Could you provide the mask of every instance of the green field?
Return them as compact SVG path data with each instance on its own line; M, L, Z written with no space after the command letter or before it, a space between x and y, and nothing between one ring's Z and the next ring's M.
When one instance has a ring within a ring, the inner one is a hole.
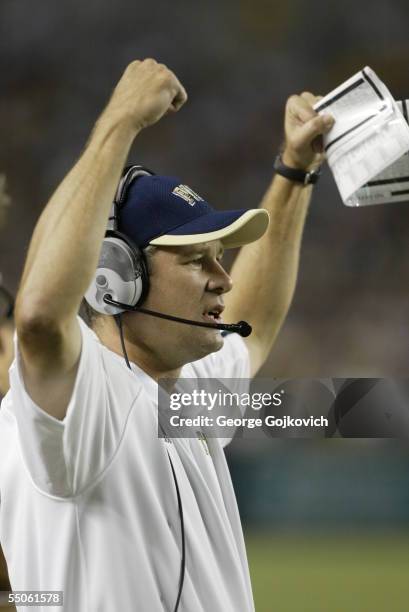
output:
M246 532L245 536L257 612L409 612L409 534L371 535L354 534L346 536L310 535L282 535Z

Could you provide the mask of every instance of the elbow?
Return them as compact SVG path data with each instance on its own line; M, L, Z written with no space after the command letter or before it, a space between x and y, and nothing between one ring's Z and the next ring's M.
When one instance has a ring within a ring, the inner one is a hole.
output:
M62 349L64 345L64 336L62 331L55 321L43 314L34 312L28 313L20 312L15 321L19 347L20 347L24 359L34 360L40 364L45 357L48 364L52 358L54 364L59 361Z
M15 307L15 325L19 341L23 343L35 344L40 338L43 342L45 337L52 337L56 338L61 332L61 324L57 322L46 307L45 303L39 303L34 300L27 300L18 295Z

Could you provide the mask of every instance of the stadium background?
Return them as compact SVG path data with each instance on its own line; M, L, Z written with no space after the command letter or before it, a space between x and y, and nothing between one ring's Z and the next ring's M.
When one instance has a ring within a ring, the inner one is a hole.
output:
M386 3L381 0L332 3L322 0L248 1L166 2L143 3L126 0L58 3L48 0L33 4L20 0L2 0L0 7L0 122L1 128L0 169L6 173L13 202L7 229L1 233L0 266L7 286L15 291L32 229L51 192L78 157L95 120L126 64L134 58L154 57L170 66L185 85L191 99L179 115L167 119L137 138L131 158L160 172L178 175L217 206L228 208L257 205L270 179L273 160L281 142L284 103L289 95L306 90L324 94L367 64L376 71L397 99L409 97L408 4L402 0ZM408 449L404 442L371 440L303 441L271 441L256 448L236 441L228 453L243 520L258 612L310 612L405 612L408 607L409 526ZM328 169L315 190L303 244L299 281L292 309L268 362L260 374L266 377L312 377L335 376L406 377L409 360L408 290L409 250L407 235L409 204L350 210L343 206Z

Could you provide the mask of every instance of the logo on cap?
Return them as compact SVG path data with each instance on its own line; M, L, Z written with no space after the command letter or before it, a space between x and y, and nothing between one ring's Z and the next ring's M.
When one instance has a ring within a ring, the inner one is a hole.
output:
M172 194L185 200L190 206L194 206L197 202L204 201L202 197L201 197L190 188L185 185L181 184L173 189Z

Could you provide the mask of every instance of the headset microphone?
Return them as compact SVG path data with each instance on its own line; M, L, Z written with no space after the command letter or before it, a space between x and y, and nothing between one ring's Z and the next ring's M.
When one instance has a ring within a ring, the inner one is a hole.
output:
M133 306L114 300L111 295L107 294L103 296L103 300L106 304L120 308L127 311L138 312L156 317L190 325L204 327L233 333L237 333L243 337L247 337L252 333L252 328L246 321L241 321L235 324L209 323L200 322L182 318L153 311L137 306Z

